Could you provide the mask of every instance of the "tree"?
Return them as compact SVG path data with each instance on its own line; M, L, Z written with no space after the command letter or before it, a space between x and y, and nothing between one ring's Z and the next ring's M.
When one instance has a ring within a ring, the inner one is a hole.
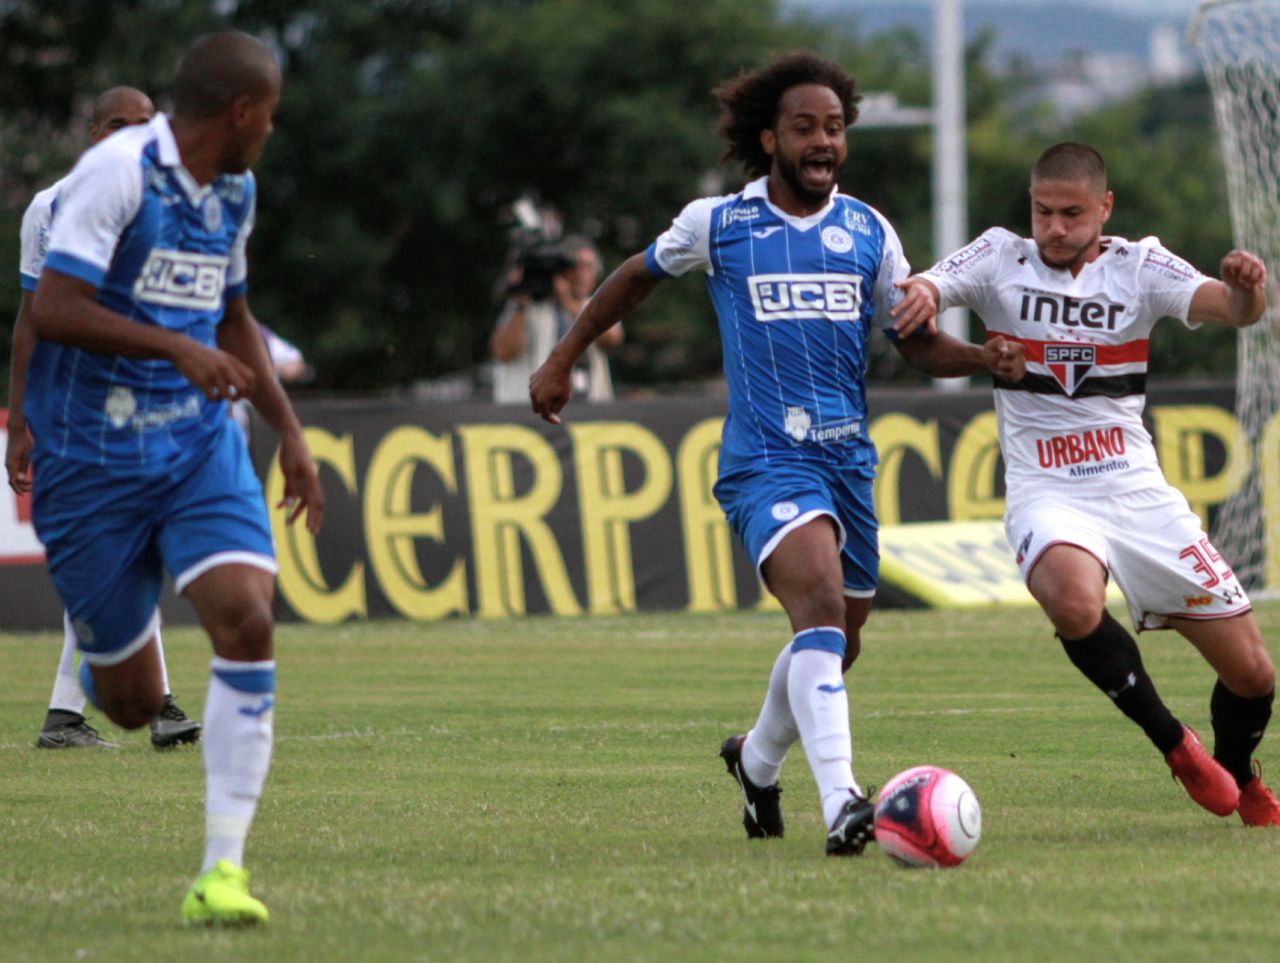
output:
M175 63L191 39L206 30L229 25L257 34L277 50L286 85L274 135L257 169L261 200L251 252L252 301L260 318L303 348L326 390L376 391L454 372L473 373L484 360L497 306L492 295L508 246L507 209L525 193L559 207L569 228L596 236L610 266L647 244L692 197L738 189L742 172L720 167L712 87L788 48L814 48L852 69L864 91L892 90L907 104L929 103L930 51L910 29L872 35L854 18L784 17L776 0L651 0L612 4L591 0L394 0L115 0L10 0L0 4L0 50L8 69L0 94L0 261L16 264L18 219L31 194L63 174L84 146L89 104L100 89L124 82L149 91L163 110ZM992 69L988 35L967 50L971 228L997 223L1026 232L1026 169L1044 146L1067 138L1091 140L1109 159L1118 196L1116 226L1139 224L1210 270L1230 239L1221 177L1203 84L1133 98L1063 130L1022 105L1025 77ZM931 263L931 134L925 129L876 131L854 127L842 186L889 216L917 268ZM664 284L638 311L616 364L620 381L636 384L716 378L721 357L714 316L700 284ZM872 356L873 377L907 378L896 352L880 343ZM17 277L0 271L0 313L17 311ZM1196 354L1221 371L1219 354Z

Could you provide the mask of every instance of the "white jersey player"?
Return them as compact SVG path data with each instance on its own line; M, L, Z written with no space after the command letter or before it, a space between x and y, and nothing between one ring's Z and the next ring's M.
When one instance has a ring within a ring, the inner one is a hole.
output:
M10 485L17 494L26 495L31 489L30 459L32 446L23 410L28 365L35 342L29 323L32 297L44 265L52 224L61 192L67 177L35 195L23 216L20 235L20 282L23 294L14 328L11 368L6 465ZM85 699L76 670L77 641L69 620L64 617L64 642L46 716L36 744L37 748L114 748L116 744L104 740L84 718ZM138 89L121 86L104 91L95 100L89 135L91 145L126 127L148 123L156 112L150 98ZM157 641L165 698L164 707L151 723L151 741L158 750L198 740L201 724L188 718L169 693L167 669L158 633Z
M1280 825L1280 805L1258 776L1252 755L1271 715L1275 673L1245 593L1228 564L1213 547L1183 496L1165 481L1142 419L1150 333L1156 321L1168 315L1195 329L1205 322L1240 327L1254 323L1265 309L1265 267L1254 255L1234 250L1220 262L1221 280L1209 278L1150 238L1134 241L1100 234L1113 206L1102 158L1087 145L1060 144L1041 155L1031 176L1033 238L1022 238L998 227L904 284L903 317L964 305L982 316L989 335L1025 346L1027 374L1017 385L995 379L995 396L1006 475L1006 532L1029 590L1046 612L1073 663L1145 731L1195 801L1220 816L1236 811L1247 825ZM1211 758L1193 731L1174 717L1157 695L1132 636L1106 611L1103 594L1109 577L1123 590L1136 630L1173 628L1194 644L1219 675L1210 705L1216 747Z

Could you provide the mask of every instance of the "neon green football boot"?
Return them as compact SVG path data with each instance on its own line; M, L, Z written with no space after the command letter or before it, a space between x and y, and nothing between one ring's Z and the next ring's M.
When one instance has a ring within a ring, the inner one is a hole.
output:
M187 925L202 924L241 925L266 924L270 916L264 904L249 894L249 872L224 859L196 879L185 898L182 907L183 922Z

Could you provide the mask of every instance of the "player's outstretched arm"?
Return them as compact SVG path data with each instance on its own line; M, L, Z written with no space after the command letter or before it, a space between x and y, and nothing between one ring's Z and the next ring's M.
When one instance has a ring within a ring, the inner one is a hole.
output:
M280 464L284 479L284 498L278 506L288 510L287 522L292 523L306 510L306 527L313 533L321 528L325 506L325 497L299 421L277 377L259 327L248 306L246 297L242 295L228 301L217 334L219 346L249 368L255 375L253 387L246 397L274 429L280 438Z
M169 361L198 389L211 399L234 398L247 393L253 386L254 372L226 352L210 349L181 333L153 325L136 323L97 303L95 286L83 280L47 267L41 273L32 304L31 317L33 334L38 338L103 354L141 358L157 358Z
M32 448L32 440L28 430L23 409L27 368L36 340L30 324L31 293L23 290L19 310L15 318L12 337L5 463L9 485L17 494L25 494L31 491L30 459Z
M1200 285L1194 293L1188 311L1188 321L1214 323L1235 327L1245 327L1253 324L1261 317L1266 307L1266 268L1262 260L1247 251L1233 250L1223 257L1220 266L1220 281L1210 280Z
M659 280L646 269L644 253L639 253L627 259L609 276L588 303L571 328L554 348L545 362L535 371L530 380L530 398L533 411L553 424L560 424L559 413L571 397L571 374L574 364L592 342L604 332L623 319L649 295Z
M1004 381L1015 382L1021 380L1025 373L1025 346L1019 342L1006 340L1002 335L991 338L982 345L973 344L944 333L901 338L892 342L910 365L934 377L962 377L989 372Z

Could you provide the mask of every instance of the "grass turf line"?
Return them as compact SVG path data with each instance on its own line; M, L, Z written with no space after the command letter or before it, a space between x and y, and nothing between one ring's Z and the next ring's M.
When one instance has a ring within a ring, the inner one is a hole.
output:
M827 960L846 957L951 960L1261 960L1274 958L1280 834L1214 818L1191 803L1143 736L1075 673L1035 610L974 612L875 612L864 636L863 655L848 678L857 776L866 785L925 761L957 770L972 784L983 806L984 838L968 864L946 873L901 871L872 848L859 860L826 859L814 785L798 745L783 770L786 840L748 843L741 832L739 798L716 753L722 738L752 723L772 660L789 634L781 615L648 615L606 619L280 626L276 757L246 857L273 923L257 932L184 931L178 908L202 855L203 778L198 749L154 754L144 734L101 728L124 743L119 753L49 752L32 749L58 653L55 634L0 634L7 683L0 694L0 960L318 960ZM1142 637L1144 659L1171 708L1208 738L1211 671L1179 636L1156 632ZM208 649L198 631L174 629L165 634L173 687L185 709L198 716L207 679ZM1258 752L1274 782L1280 781L1275 735ZM1280 630L1280 604L1258 607L1265 633Z

